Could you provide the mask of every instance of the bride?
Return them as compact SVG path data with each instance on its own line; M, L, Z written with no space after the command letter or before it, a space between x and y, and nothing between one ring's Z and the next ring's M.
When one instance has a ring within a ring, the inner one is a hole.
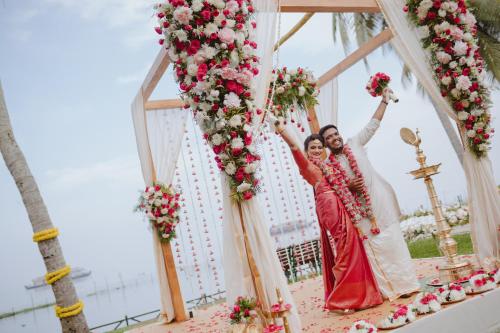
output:
M313 134L306 138L304 145L305 154L301 151L290 136L285 130L282 122L276 122L276 131L289 146L301 174L308 183L313 186L315 195L316 209L321 231L323 279L325 291L325 307L329 310L344 314L378 305L383 302L380 291L370 266L359 234L352 222L348 212L327 179L324 174L330 168L321 160L324 153L324 146L322 137L317 134ZM335 249L333 249L329 239L329 235L333 238Z

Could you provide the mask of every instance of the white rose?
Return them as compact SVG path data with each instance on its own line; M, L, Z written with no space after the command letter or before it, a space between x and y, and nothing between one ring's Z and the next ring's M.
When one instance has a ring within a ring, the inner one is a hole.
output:
M226 122L223 120L218 120L220 121L216 122L216 129L219 130L223 129L226 126Z
M246 58L252 57L254 53L254 49L249 45L245 45L242 47L243 55Z
M446 64L449 63L452 58L448 53L440 51L436 53L436 57L440 63Z
M240 32L237 32L235 38L238 45L242 46L245 40L245 36L244 33Z
M461 41L456 41L453 47L453 50L457 56L465 55L467 51L468 47L469 46L465 43Z
M211 90L210 93L210 95L214 97L218 97L220 93L218 90Z
M306 89L302 86L301 86L298 88L299 96L304 96L306 91Z
M275 92L278 94L280 94L284 93L285 90L284 87L280 86L281 87L276 88Z
M179 40L180 41L187 41L187 33L183 30L179 30L175 31L175 34Z
M203 8L203 4L202 1L198 0L194 0L191 6L191 8L194 12L198 12Z
M229 121L229 125L232 127L237 127L242 125L242 119L240 115L235 115L231 117Z
M466 41L471 41L473 38L472 34L468 32L463 35L463 39Z
M484 112L484 110L480 109L476 109L472 111L471 114L477 117L482 115Z
M217 25L213 23L208 23L205 27L204 33L209 36L210 35L214 34L212 33L217 33L219 29Z
M187 66L187 70L189 75L194 76L196 76L197 75L198 67L196 64L191 64Z
M438 10L438 15L441 17L445 17L447 13L445 10L440 10L442 9Z
M251 189L251 185L245 182L241 183L237 188L237 192L240 192L241 193L246 191L250 189Z
M231 108L232 107L240 107L241 105L241 99L234 93L232 92L224 96L224 105Z
M451 82L451 77L447 76L443 76L443 79L442 77L441 82L445 85L449 85Z
M421 38L427 38L429 35L429 28L426 24L425 26L422 26L418 28L418 34L419 34Z
M223 0L215 0L213 4L219 9L223 9L225 6L225 1Z
M458 64L457 63L456 61L452 61L449 63L449 67L452 69L456 68Z
M456 88L462 90L468 90L472 84L468 76L460 75L456 80Z
M257 163L253 162L254 163L251 163L245 166L244 171L245 169L245 173L251 174L255 173L255 170L256 172L258 166Z
M229 162L225 167L225 172L229 175L234 175L236 171L236 167L234 163L233 162Z
M467 112L462 111L458 112L458 116L457 114L459 120L463 121L467 119L469 115Z
M217 146L223 143L223 137L219 134L217 133L212 136L211 141L213 145Z
M449 6L448 7L448 11L453 13L457 11L458 7L458 4L454 2L449 1L447 2Z
M217 54L217 50L215 48L205 45L204 44L203 51L207 59L211 59Z
M476 132L473 130L468 130L466 133L467 137L472 138L476 136Z
M170 59L172 62L176 62L178 60L178 56L175 51L175 48L169 48L168 51L168 55ZM175 71L174 72L175 74Z
M233 28L235 26L236 22L235 20L231 19L227 19L226 22L226 26L230 28Z
M458 89L454 88L451 91L451 93L454 98L458 98L460 95L460 91Z
M173 15L174 19L175 19L180 23L184 25L190 24L189 23L192 18L193 20L192 10L188 7L180 6L174 11Z
M479 145L478 148L480 151L487 151L488 149L488 145L484 143L483 143Z
M240 60L238 52L235 48L230 54L230 62L233 67L235 67L239 64Z
M236 149L240 149L244 147L244 143L242 138L238 137L237 137L232 140L231 141L231 148Z

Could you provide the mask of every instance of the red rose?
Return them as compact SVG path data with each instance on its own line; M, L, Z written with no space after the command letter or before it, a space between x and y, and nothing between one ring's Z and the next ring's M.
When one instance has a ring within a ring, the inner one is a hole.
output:
M250 191L245 191L243 194L244 201L245 200L249 200L253 197L253 193Z
M163 32L161 28L160 27L156 27L154 28L157 33L161 35Z
M406 14L407 13L409 9L407 5L406 4L403 8L403 10Z
M202 81L206 75L208 70L208 68L207 64L203 63L198 66L197 77L198 81Z
M377 80L373 80L371 84L371 88L374 89L376 89L378 86L378 82Z
M244 139L244 142L246 146L247 146L251 145L252 141L252 136L251 134L247 134Z
M482 134L484 130L482 128L478 128L476 131L477 134Z
M232 151L232 155L237 156L239 156L242 152L242 148L233 148Z
M209 10L202 10L200 14L205 21L209 21L211 17L211 14Z
M484 133L486 134L483 134L483 138L486 140L489 139L490 135L488 133Z
M244 172L244 168L242 167L240 167L235 174L235 178L238 182L242 182L244 178L245 174Z
M434 0L433 6L434 8L439 9L441 5L441 1L440 0L436 0L435 2Z
M436 18L436 14L435 12L429 11L427 15L427 19L432 20L434 20Z
M482 140L480 138L476 137L475 137L473 141L475 145L476 144L480 144Z

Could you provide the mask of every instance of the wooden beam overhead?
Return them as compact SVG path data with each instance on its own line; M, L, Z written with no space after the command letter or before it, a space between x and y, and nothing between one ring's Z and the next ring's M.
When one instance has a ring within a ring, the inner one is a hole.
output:
M366 12L371 13L380 12L380 9L377 4L376 0L280 0L281 8L281 12L287 13L296 12Z
M380 33L364 44L358 49L352 53L339 63L333 67L318 79L318 84L320 87L331 80L339 75L356 63L362 59L379 47L388 41L393 37L393 33L390 29L386 29Z
M150 111L164 109L173 109L180 108L184 107L184 102L180 99L167 99L163 100L158 100L148 101L145 103L145 107L144 107L146 111Z
M161 48L142 85L143 100L146 102L149 98L156 87L161 78L165 72L170 62L165 47L161 47Z

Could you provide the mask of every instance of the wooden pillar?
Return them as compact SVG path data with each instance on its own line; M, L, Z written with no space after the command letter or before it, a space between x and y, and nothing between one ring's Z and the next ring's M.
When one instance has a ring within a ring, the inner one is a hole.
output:
M311 133L319 133L320 127L320 125L318 121L316 112L314 106L312 106L307 108L308 123L310 128ZM327 124L322 124L325 125Z
M162 242L161 245L166 273L172 299L173 306L175 315L174 321L179 322L188 320L180 287L176 270L175 262L173 256L172 250L170 242Z

